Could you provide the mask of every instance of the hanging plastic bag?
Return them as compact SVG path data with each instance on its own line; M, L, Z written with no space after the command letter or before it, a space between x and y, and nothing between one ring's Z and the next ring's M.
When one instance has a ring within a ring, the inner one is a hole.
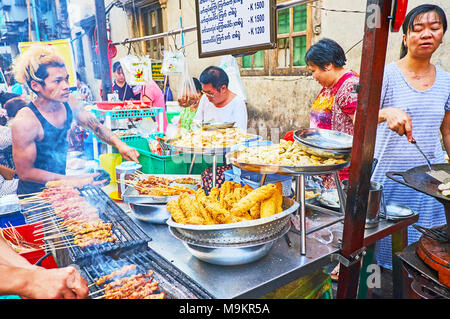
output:
M174 74L181 74L183 71L185 58L182 52L164 51L163 54L163 61L160 73L167 75Z
M229 78L229 84L228 88L234 93L240 96L245 100L247 99L244 87L241 78L238 64L236 59L231 55L227 55L222 57L219 67L225 71Z
M140 57L132 55L128 55L123 58L120 61L127 84L132 85L137 85L142 86L151 83L152 77L151 63L151 59L147 57Z
M189 72L187 60L184 60L183 72L181 75L179 85L179 96L177 100L180 107L190 107L196 105L199 101L199 97L192 77Z

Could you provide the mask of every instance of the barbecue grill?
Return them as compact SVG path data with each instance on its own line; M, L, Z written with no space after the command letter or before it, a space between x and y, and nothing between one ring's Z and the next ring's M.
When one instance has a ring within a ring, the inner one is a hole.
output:
M141 251L148 249L148 243L151 239L106 193L97 186L88 186L80 189L81 196L94 207L98 209L98 215L104 221L112 224L112 231L118 240L114 242L110 242L84 247L74 246L70 246L66 249L55 251L55 257L58 265L62 266L75 263L81 266L90 262L98 256L103 254L113 256L117 256L126 253ZM73 235L67 235L56 239L62 241L69 243L73 242ZM45 226L53 223L55 227L59 218L55 214L53 219L44 222ZM54 239L46 240L50 247ZM60 230L62 234L65 231Z
M429 298L432 296L449 296L450 278L450 198L444 196L439 192L438 187L441 182L431 176L429 167L426 165L413 168L405 172L389 172L385 175L393 180L435 198L443 204L445 209L447 224L439 227L429 229L416 225L413 226L424 235L414 244L416 256L406 253L401 257L406 267L413 275L418 273L423 276L417 276L411 287L422 297ZM429 288L434 278L428 274L434 270L438 282L444 287L444 293L440 288L441 293L428 294L426 291L434 290ZM433 164L431 168L434 171L439 171L450 172L450 164ZM423 263L411 262L414 258L412 257L418 257Z
M136 273L146 273L150 270L154 271L153 278L159 282L160 291L166 293L166 299L210 299L215 298L189 277L177 269L172 264L152 250L150 249L144 252L136 252L132 255L121 257L116 260L109 257L104 256L96 258L96 262L90 265L85 266L80 269L81 274L91 286L89 291L93 298L101 298L103 293L99 291L103 288L103 284L99 286L94 284L98 278L111 273L113 271L119 269L125 265L136 264Z

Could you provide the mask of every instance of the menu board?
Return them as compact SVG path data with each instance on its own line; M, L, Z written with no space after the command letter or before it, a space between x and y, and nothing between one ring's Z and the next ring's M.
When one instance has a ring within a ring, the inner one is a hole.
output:
M276 0L196 0L197 28L199 56L204 57L232 54L236 54L274 48L276 47L276 31L275 27L276 11Z

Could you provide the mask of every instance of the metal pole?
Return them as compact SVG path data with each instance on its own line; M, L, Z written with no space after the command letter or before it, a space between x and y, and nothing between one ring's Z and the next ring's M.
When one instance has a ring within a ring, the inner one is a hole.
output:
M97 33L97 37L99 52L100 66L102 86L102 100L106 101L108 93L112 93L111 78L111 74L108 55L108 42L106 24L106 20L105 7L104 0L95 0L96 19Z
M360 75L360 84L352 151L349 184L347 194L346 207L343 232L341 255L348 260L352 260L352 255L363 247L366 214L367 210L371 171L373 159L381 92L389 31L391 9L393 0L367 0L367 8L379 8L379 16L373 17L373 11L367 9ZM346 267L341 263L338 283L337 298L356 298L359 279L360 263L355 262ZM379 27L375 25L374 21L380 21Z
M197 25L189 27L161 33L152 35L135 38L129 39L125 39L124 41L111 43L111 45L115 45L131 43L135 42L144 41L154 40L167 37L168 36L195 31L197 30ZM293 0L284 3L278 4L276 8L278 10L287 9L295 6L304 4L317 2L319 0Z

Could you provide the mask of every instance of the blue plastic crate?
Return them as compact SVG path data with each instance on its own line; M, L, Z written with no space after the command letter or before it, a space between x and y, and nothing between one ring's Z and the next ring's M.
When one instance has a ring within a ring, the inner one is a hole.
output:
M23 225L26 223L24 215L20 212L13 212L15 213L11 213L0 215L0 227L2 228L6 228L11 226L18 226Z
M135 109L125 110L112 110L94 109L90 110L98 117L104 117L108 116L112 119L118 119L137 118L154 117L159 115L159 113L164 112L162 108L156 108L150 108Z
M282 183L283 196L290 196L292 187L292 176L281 175L275 174L267 174L266 179L264 185L269 184L274 184L278 182ZM241 173L240 180L242 185L248 185L255 189L260 187L261 178L263 174L245 171L245 172Z

